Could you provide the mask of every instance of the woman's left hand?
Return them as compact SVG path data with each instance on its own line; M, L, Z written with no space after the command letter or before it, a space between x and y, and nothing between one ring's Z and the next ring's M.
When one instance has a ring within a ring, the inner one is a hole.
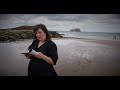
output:
M34 57L45 60L46 62L52 65L54 65L54 64L53 60L49 57L40 52L38 52L34 54Z
M38 53L34 54L34 57L38 58L42 58L43 54L40 52L36 52Z

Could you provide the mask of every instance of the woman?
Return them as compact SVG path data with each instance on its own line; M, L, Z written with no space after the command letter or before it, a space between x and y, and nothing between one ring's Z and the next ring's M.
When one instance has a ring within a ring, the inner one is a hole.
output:
M55 66L58 59L57 47L55 43L52 40L51 42L51 37L45 25L41 24L37 25L36 25L34 29L34 32L35 36L34 40L31 45L30 45L28 49L29 51L29 52L33 50L37 52L35 54L31 56L26 54L25 56L30 59L31 59L29 63L28 70L28 76L57 76L57 74L54 68L53 67L54 64Z

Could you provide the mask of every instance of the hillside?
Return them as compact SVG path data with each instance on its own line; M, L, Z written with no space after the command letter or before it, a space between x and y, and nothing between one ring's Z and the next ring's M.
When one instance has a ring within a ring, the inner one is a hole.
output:
M36 26L18 26L20 27L10 28L10 30L34 30L32 29Z
M21 39L33 39L34 38L34 34L33 30L34 26L20 26L18 27L6 29L0 29L0 41L15 41ZM62 37L58 32L54 31L49 31L50 35L55 38L62 38Z

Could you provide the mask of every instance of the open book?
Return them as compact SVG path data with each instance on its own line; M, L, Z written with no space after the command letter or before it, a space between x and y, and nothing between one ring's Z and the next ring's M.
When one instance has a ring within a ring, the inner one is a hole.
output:
M31 53L29 52L24 52L20 54L30 54L31 56Z

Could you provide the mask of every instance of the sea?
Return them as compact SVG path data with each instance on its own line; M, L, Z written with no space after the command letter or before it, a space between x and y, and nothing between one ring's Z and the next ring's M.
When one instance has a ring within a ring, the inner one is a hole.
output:
M64 37L68 37L81 38L90 39L103 40L120 40L120 33L115 33L101 32L77 32L63 31L56 31Z

